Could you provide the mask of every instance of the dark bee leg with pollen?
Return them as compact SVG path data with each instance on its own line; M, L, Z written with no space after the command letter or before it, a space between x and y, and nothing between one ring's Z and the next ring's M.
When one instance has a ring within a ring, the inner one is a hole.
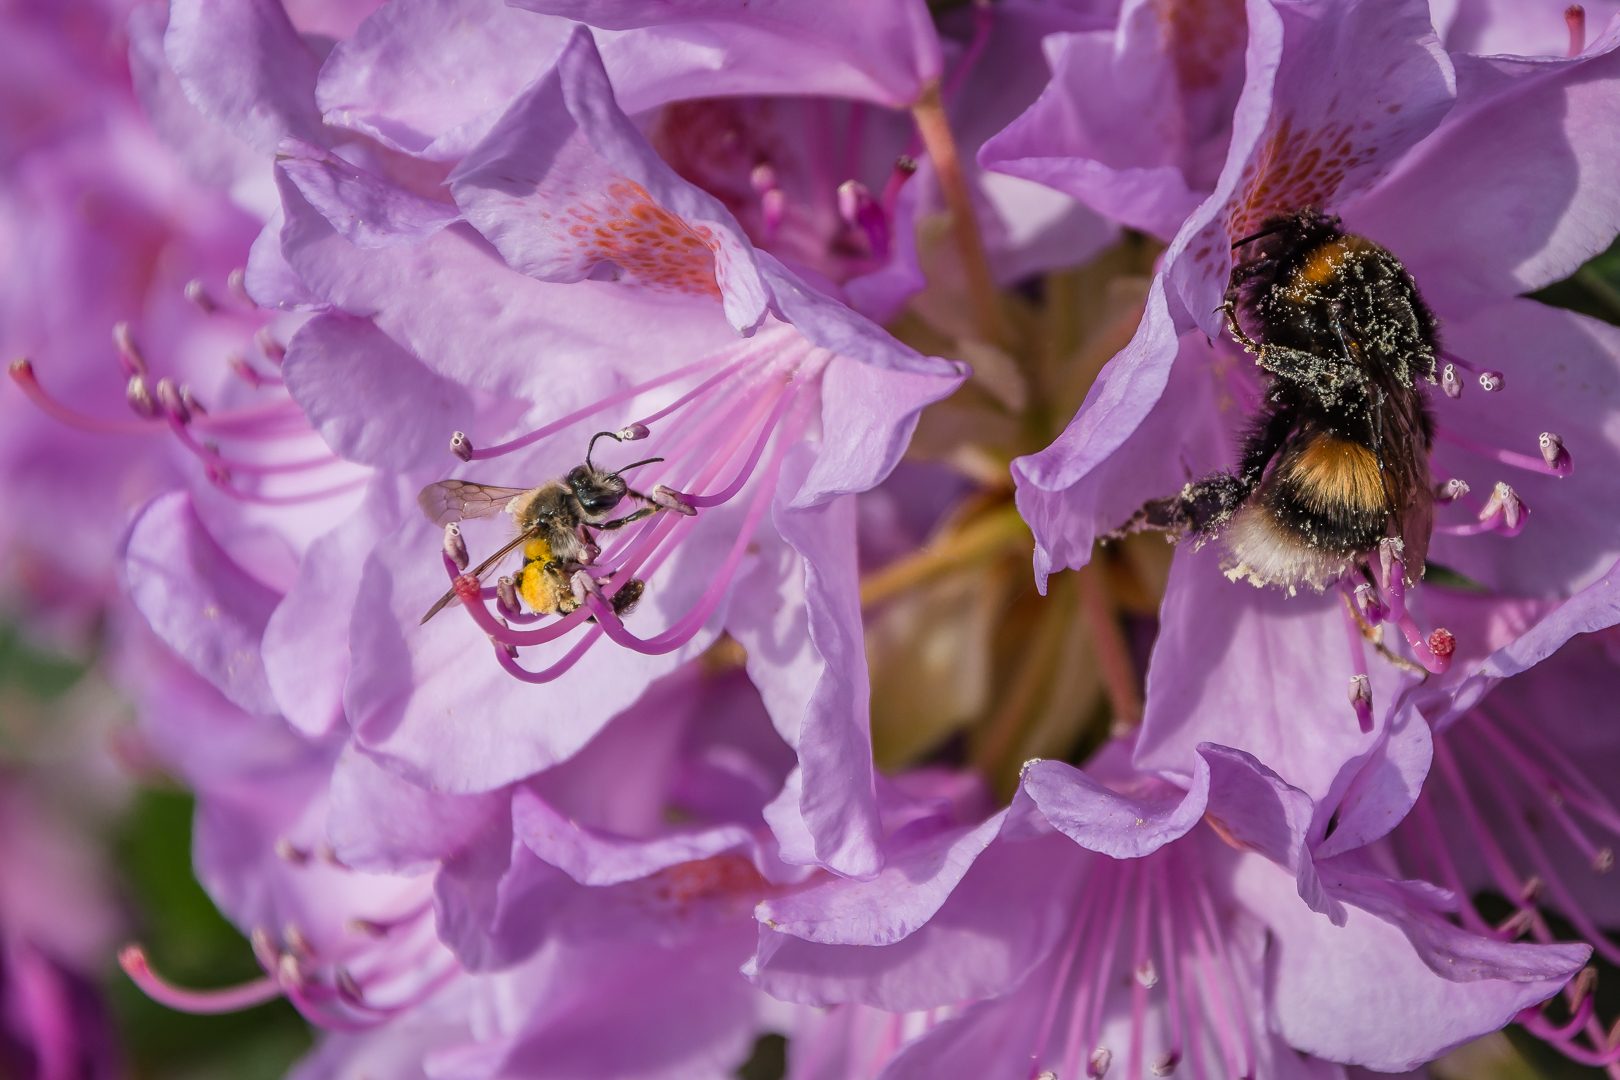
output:
M1259 485L1269 464L1287 440L1295 424L1294 411L1273 404L1245 438L1238 468L1233 472L1220 472L1186 485L1178 495L1149 501L1123 526L1102 538L1113 539L1145 529L1165 530L1176 535L1209 536L1228 520Z

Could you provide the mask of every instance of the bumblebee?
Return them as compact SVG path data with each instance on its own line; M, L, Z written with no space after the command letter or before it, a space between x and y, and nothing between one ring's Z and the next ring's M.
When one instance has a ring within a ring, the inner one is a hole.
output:
M487 517L504 510L514 518L520 533L470 573L480 578L515 549L523 547L524 564L515 582L518 594L536 613L567 614L581 606L571 586L574 572L593 563L598 552L591 533L619 529L667 508L648 496L629 488L621 473L664 459L651 457L608 473L590 460L596 442L604 436L620 441L646 435L643 428L637 437L621 432L598 432L589 443L585 462L562 477L528 489L478 484L460 480L446 480L425 487L418 495L419 506L430 521L440 526L469 519ZM627 613L643 593L644 582L631 579L616 592L611 600L617 614ZM619 518L609 517L627 497L646 504ZM421 618L424 624L456 596L452 588Z
M1201 544L1218 535L1228 548L1227 576L1263 585L1324 587L1350 571L1367 570L1369 555L1387 540L1398 540L1408 585L1421 578L1432 527L1434 495L1429 463L1435 428L1421 383L1435 383L1438 347L1437 324L1405 268L1391 252L1370 240L1343 230L1337 218L1309 209L1266 220L1259 231L1234 243L1240 254L1222 304L1230 332L1266 374L1261 408L1243 438L1237 467L1187 484L1178 495L1150 501L1113 536L1153 527Z

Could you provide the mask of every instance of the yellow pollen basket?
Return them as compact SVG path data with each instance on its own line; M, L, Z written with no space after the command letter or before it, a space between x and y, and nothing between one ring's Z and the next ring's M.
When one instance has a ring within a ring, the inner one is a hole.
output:
M518 594L531 611L543 614L567 613L577 606L571 592L555 571L548 572L546 568L552 561L552 549L545 539L537 537L526 542L523 548L525 564L516 581Z

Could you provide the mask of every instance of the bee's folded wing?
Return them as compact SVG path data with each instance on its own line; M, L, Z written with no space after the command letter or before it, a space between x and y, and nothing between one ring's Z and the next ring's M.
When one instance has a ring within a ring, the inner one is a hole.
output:
M452 522L490 516L504 509L513 497L524 494L527 489L478 484L459 480L446 480L424 487L418 496L418 502L424 514L433 524L441 526Z

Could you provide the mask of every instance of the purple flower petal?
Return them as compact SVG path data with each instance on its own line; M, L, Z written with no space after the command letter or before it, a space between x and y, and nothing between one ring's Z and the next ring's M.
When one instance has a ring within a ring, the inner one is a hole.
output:
M1335 925L1344 925L1346 914L1343 906L1325 892L1306 844L1312 820L1312 802L1305 792L1291 786L1247 753L1206 743L1197 749L1209 766L1209 820L1219 833L1237 847L1258 853L1294 874L1298 893L1310 909L1327 915Z
M628 280L651 290L722 300L728 321L741 332L752 332L765 316L767 295L750 247L730 213L716 199L678 178L620 111L590 33L582 27L574 30L553 66L509 107L487 136L457 167L450 180L452 194L469 219L515 269L546 282L582 282L607 262Z
M688 830L645 840L630 838L575 823L533 792L520 787L511 798L514 832L536 855L562 870L581 885L604 886L641 878L679 863L702 860L750 844L753 838L751 831L739 825L724 825L702 830Z
M322 125L313 95L320 62L300 37L277 0L177 0L171 7L164 52L186 95L201 112L266 156L288 135L310 142L323 142Z
M391 774L350 744L346 746L333 766L327 831L340 862L355 869L379 873L412 875L427 872L473 843L508 813L509 798L505 790L467 797L436 794Z
M370 249L416 244L462 217L454 204L435 201L405 190L357 167L323 149L289 137L279 145L277 155L278 167L297 186L308 202L330 222L335 230L359 248Z
M806 7L787 0L763 0L743 9L721 0L695 0L675 6L644 0L517 0L517 6L579 20L613 31L658 25L674 31L693 48L718 51L718 62L689 89L669 87L669 98L747 94L813 94L869 100L900 108L915 102L925 82L939 77L943 64L929 11L920 0L880 0L871 3L842 0Z
M1000 812L973 828L936 833L909 845L891 844L881 873L865 881L833 880L806 890L762 902L757 910L758 918L773 931L824 945L890 945L907 937L932 919L986 848L1000 832L1005 812Z
M1238 898L1265 919L1272 934L1270 1026L1296 1048L1326 1058L1389 1072L1412 1069L1482 1034L1503 1027L1520 1010L1551 997L1584 961L1584 946L1511 946L1523 949L1546 949L1560 975L1523 982L1497 981L1458 982L1437 978L1414 952L1399 929L1375 915L1349 906L1347 924L1338 927L1308 910L1284 884L1284 872L1266 860L1250 859L1241 862L1234 881Z
M398 522L394 512L400 500L397 483L380 482L372 489L360 511L311 544L300 563L296 580L267 621L260 646L266 677L280 709L290 725L314 740L324 737L343 719L342 692L349 670L349 621L357 597L364 560L380 537Z
M1365 0L1318 10L1250 5L1249 79L1237 108L1228 160L1214 194L1189 220L1166 258L1167 274L1190 319L1212 336L1223 332L1219 311L1230 264L1229 243L1249 234L1268 216L1312 204L1332 210L1388 173L1406 152L1440 123L1456 97L1452 66L1433 32L1427 4L1412 0ZM1274 76L1265 69L1275 62Z
M993 842L977 858L936 914L915 932L887 947L818 944L761 926L759 950L744 972L758 987L783 1000L822 1005L854 1000L899 1012L997 995L1016 985L1047 954L1065 926L1065 894L1091 854L1080 851L1069 839L1048 832L1043 839L1020 843Z
M366 19L352 37L338 43L322 68L315 95L327 123L365 133L387 146L435 161L456 161L485 135L508 101L523 89L568 37L571 27L565 20L540 17L513 8L498 0L394 0Z
M1150 665L1143 727L1135 758L1139 768L1190 777L1197 745L1206 741L1248 752L1318 801L1327 797L1344 764L1370 752L1382 737L1377 731L1362 734L1347 696L1352 667L1340 593L1287 595L1283 590L1230 581L1221 571L1219 546L1177 550L1161 613L1161 630ZM1369 666L1375 715L1386 716L1411 678L1376 657Z
M242 570L207 532L186 492L175 492L155 499L137 518L124 545L124 574L132 601L163 641L239 708L261 715L274 715L279 712L259 656L259 643L279 596Z
M1404 160L1394 175L1345 209L1347 226L1390 245L1431 292L1449 297L1516 295L1565 277L1608 245L1620 223L1620 197L1611 185L1589 181L1620 168L1620 154L1610 122L1620 98L1620 34L1610 33L1579 58L1457 57L1458 105L1439 128Z
M697 356L736 341L717 305L692 305L683 297L664 298L598 281L565 286L546 283L512 272L475 231L463 223L447 227L419 245L377 250L360 250L338 235L289 180L279 182L288 219L281 240L287 260L302 281L321 298L351 314L373 318L377 325L434 371L467 387L485 390L501 398L556 402L559 386L569 386L575 396L559 403L554 416L623 388L617 375L637 376L668 370L668 343L676 337Z
M1428 722L1408 694L1379 730L1380 739L1364 760L1350 760L1335 787L1343 786L1343 793L1336 800L1330 795L1327 801L1335 804L1333 831L1317 844L1314 855L1318 860L1362 847L1387 834L1402 821L1416 800L1429 771L1433 753L1432 735ZM1326 819L1320 823L1324 831L1328 825Z
M474 406L464 387L433 372L394 342L371 321L334 313L319 315L302 326L288 344L282 368L288 391L329 446L346 459L400 472L444 465L447 432L471 427Z
M812 842L815 861L848 876L869 877L882 868L881 839L871 758L865 652L858 592L853 498L845 497L814 508L779 512L775 518L779 534L803 559L804 630L815 659L796 649L802 660L779 674L771 670L769 654L750 659L749 670L762 690L779 729L799 756L797 812ZM778 703L783 695L766 688L787 681L804 705L785 708ZM756 635L743 634L738 640L768 644ZM788 462L788 470L803 469L802 463ZM814 671L813 689L805 684ZM786 469L788 491L794 486ZM782 642L766 645L775 652ZM786 613L797 623L797 612Z
M1184 835L1203 816L1210 794L1210 772L1202 756L1195 763L1190 787L1184 792L1167 784L1143 791L1144 798L1135 798L1110 789L1086 774L1060 761L1040 760L1027 764L1023 772L1021 786L1051 825L1083 847L1118 859L1139 858Z

